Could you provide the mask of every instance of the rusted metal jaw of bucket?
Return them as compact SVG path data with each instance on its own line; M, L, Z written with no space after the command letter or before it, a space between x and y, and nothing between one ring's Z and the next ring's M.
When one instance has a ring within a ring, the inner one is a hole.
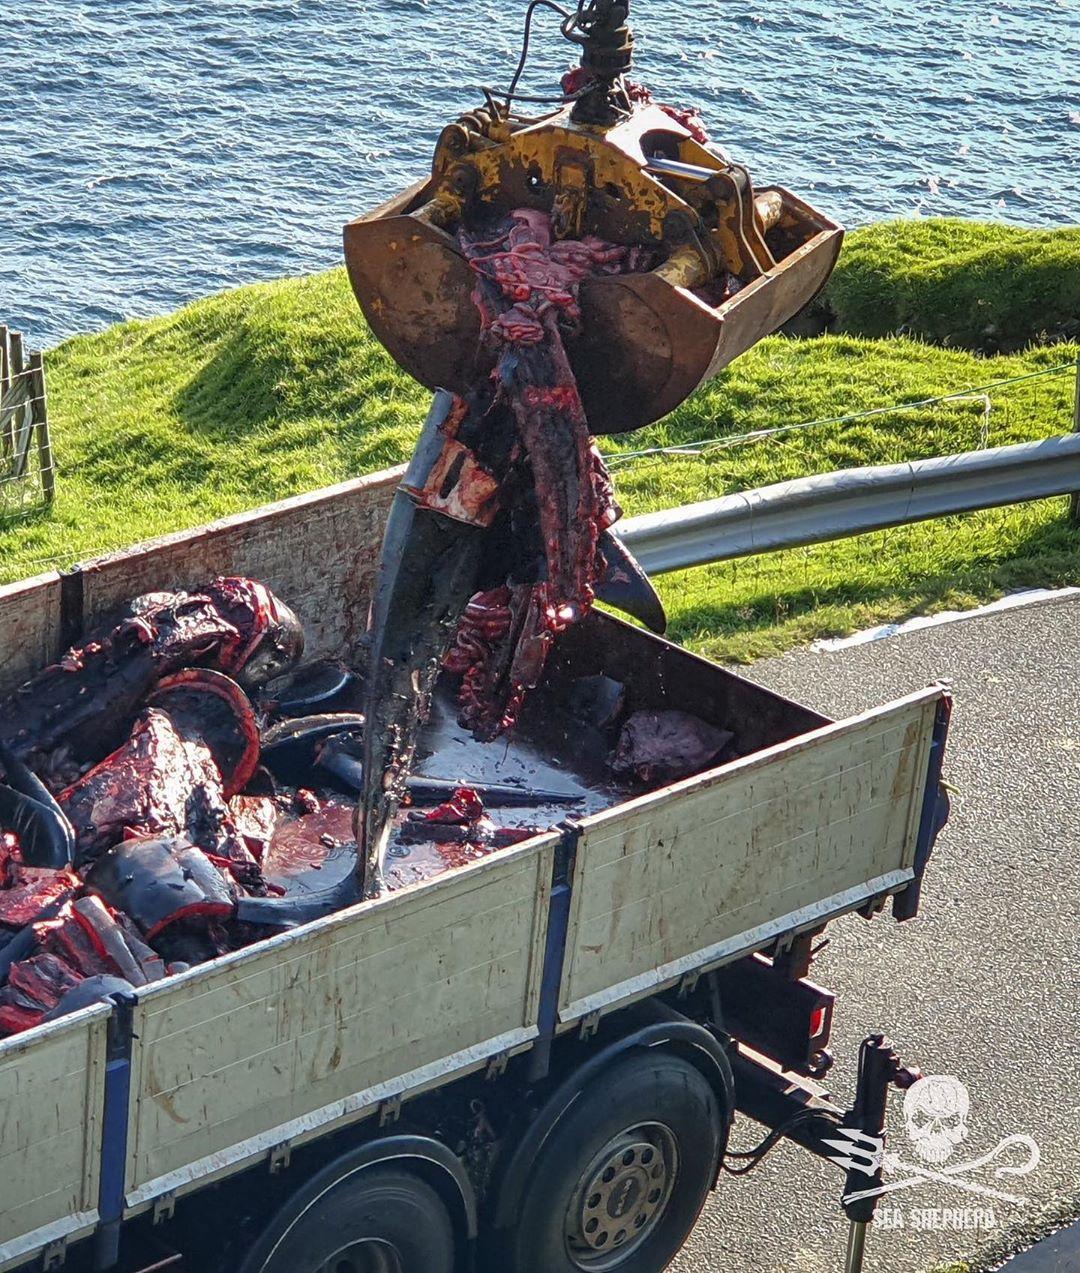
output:
M493 103L464 116L442 132L429 178L345 228L345 255L352 286L372 330L402 367L425 385L463 393L490 367L491 352L482 348L480 317L471 297L475 280L458 240L459 230L496 222L515 209L535 209L550 215L556 238L598 237L610 243L649 249L653 269L586 280L580 286L581 323L565 342L592 432L616 433L641 427L665 415L729 362L799 312L818 293L834 266L842 239L841 227L780 186L756 190L746 169L695 139L690 130L661 107L639 103L610 127L577 121L570 106L542 119L523 119Z

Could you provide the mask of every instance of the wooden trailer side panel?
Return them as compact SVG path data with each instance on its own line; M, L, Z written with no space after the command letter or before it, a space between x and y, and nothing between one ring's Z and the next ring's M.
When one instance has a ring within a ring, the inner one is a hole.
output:
M61 603L61 583L59 574L51 573L0 587L0 697L8 694L41 668L55 661L60 651Z
M107 1019L110 1009L103 1004L35 1031L31 1037L16 1036L0 1044L0 1269L12 1268L43 1245L90 1231L97 1217Z
M401 470L378 473L273 504L204 527L143 544L81 566L83 627L94 627L130 598L145 592L197 585L217 575L239 574L259 579L295 610L305 625L308 655L343 655L362 637L367 621L368 600L381 546L383 527Z
M185 975L173 984L141 993L136 1013L127 1187L129 1207L243 1164L285 1140L295 1142L353 1119L404 1092L412 1093L481 1065L493 1055L522 1048L535 1037L556 833L419 886L360 906Z
M560 1021L565 1024L675 982L686 972L727 961L795 928L808 928L911 880L918 822L940 689L932 689L856 718L844 721L584 820L576 857L569 934L560 997Z
M67 645L106 619L129 599L145 592L200 585L216 575L243 574L262 580L295 609L305 626L308 656L346 655L363 634L385 521L402 469L392 469L275 503L204 526L147 542L75 567L64 579L55 572L0 587L0 696L6 695L59 656Z

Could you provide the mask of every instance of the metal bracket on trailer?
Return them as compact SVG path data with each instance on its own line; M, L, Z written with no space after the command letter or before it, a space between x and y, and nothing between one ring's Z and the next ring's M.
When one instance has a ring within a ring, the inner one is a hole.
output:
M681 1000L688 998L697 990L701 975L700 969L694 969L684 974L679 984L677 992L677 997Z
M587 1014L581 1019L579 1029L579 1036L582 1041L587 1040L594 1037L598 1033L601 1017L600 1011L594 1011Z
M400 1118L402 1103L402 1095L399 1093L382 1102L379 1107L379 1127L385 1127L397 1122Z
M175 1212L176 1196L174 1191L169 1191L155 1199L152 1214L152 1225L157 1226L173 1219Z
M822 926L808 931L790 936L785 940L777 941L773 964L779 974L789 980L796 981L808 976L814 953L814 944L823 930Z
M506 1073L510 1059L509 1052L503 1051L490 1058L485 1074L485 1081L494 1081Z
M284 1141L270 1149L268 1157L268 1168L271 1175L277 1175L286 1170L291 1165L291 1141Z
M66 1263L67 1240L62 1238L49 1244L44 1250L42 1266L46 1273L50 1270L62 1268Z

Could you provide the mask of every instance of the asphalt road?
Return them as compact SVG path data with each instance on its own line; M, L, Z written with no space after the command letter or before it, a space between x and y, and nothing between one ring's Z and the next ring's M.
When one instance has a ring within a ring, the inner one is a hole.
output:
M995 1180L989 1167L972 1178L1028 1199L1020 1205L992 1202L993 1229L960 1231L919 1227L925 1209L983 1207L986 1202L948 1186L932 1184L894 1196L904 1227L870 1233L866 1269L881 1273L916 1273L973 1254L984 1258L1037 1228L1048 1212L1080 1213L1080 602L1072 598L955 623L828 654L801 651L753 666L751 677L835 716L852 714L944 677L953 683L956 701L945 777L959 792L927 875L921 916L899 926L886 914L869 923L855 916L836 923L812 976L839 993L832 1047L838 1058L828 1083L845 1105L850 1099L859 1040L882 1028L924 1072L957 1075L970 1091L969 1135L960 1152L967 1161L1015 1132L1034 1136L1043 1157L1034 1173ZM673 1269L680 1273L840 1273L847 1227L838 1207L839 1171L783 1144L752 1176L724 1179ZM891 1147L910 1151L897 1098ZM741 1120L737 1148L758 1140L758 1125Z
M1002 1273L1075 1273L1080 1267L1080 1224L1075 1223L1052 1234L1036 1245L1015 1256L1004 1265Z

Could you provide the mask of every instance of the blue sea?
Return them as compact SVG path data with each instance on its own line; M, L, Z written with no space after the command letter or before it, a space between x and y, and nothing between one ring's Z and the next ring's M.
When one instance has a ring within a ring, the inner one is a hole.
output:
M482 85L505 85L519 51L524 3L472 0L6 0L0 35L0 320L25 331L38 348L131 316L153 315L230 285L324 268L339 262L341 225L424 172L441 125L478 101ZM892 216L948 214L1046 226L1080 222L1080 0L635 0L631 13L639 38L637 77L665 100L699 106L716 140L749 166L757 181L780 181L852 225ZM525 88L549 93L573 58L552 14L540 10Z

